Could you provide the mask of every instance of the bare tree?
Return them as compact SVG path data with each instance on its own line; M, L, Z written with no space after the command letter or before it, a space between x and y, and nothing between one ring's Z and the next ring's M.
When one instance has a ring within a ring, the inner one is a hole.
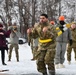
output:
M7 29L7 25L8 23L12 24L14 20L20 25L20 32L22 33L23 37L26 37L27 35L26 30L27 32L27 28L30 28L28 27L35 25L33 24L39 20L39 17L41 13L45 13L48 14L49 18L49 20L54 20L56 22L59 16L62 15L62 14L67 16L69 20L70 21L76 20L75 19L75 13L76 11L75 6L76 8L75 0L74 1L68 0L42 0L38 1L40 0L0 0L0 7L1 7L0 10L0 18L4 24L6 29ZM68 17L69 16L65 13L68 12L68 13L71 12L70 15L70 17ZM63 10L64 7L68 8L65 12L64 9ZM65 5L63 8L63 5L64 4ZM3 6L1 6L2 3ZM63 4L62 3L62 1L63 1Z

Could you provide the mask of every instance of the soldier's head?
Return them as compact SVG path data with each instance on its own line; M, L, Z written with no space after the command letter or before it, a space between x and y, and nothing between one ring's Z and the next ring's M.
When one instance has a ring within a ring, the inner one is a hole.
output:
M71 29L75 29L76 27L76 23L74 22L72 22L71 27Z
M17 27L16 22L14 23L13 23L12 27L13 25L13 30L17 30Z
M60 16L59 18L59 22L62 26L63 25L65 24L64 19L65 21L65 17L64 16Z
M48 20L48 15L46 14L41 14L40 17L40 23L46 23Z

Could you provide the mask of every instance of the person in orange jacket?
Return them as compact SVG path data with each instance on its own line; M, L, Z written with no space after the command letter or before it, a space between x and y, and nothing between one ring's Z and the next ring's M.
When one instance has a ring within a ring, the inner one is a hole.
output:
M58 29L62 31L62 34L56 38L56 49L55 62L55 67L56 69L60 68L64 68L65 67L63 63L64 63L65 59L64 55L65 55L67 43L69 42L70 46L72 45L72 37L70 29L68 28L66 23L65 22L65 17L64 16L60 16L59 19L59 24L57 26L60 28Z

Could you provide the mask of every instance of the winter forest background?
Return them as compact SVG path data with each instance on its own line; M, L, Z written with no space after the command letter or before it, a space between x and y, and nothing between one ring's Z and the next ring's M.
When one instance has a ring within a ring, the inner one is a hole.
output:
M64 15L66 19L66 23L67 21L68 23L74 21L76 21L76 0L0 0L0 22L4 22L2 23L4 24L6 31L9 23L11 26L14 22L18 23L16 24L20 26L20 32L22 33L22 37L26 38L26 32L27 28L33 26L35 22L38 22L40 14L43 13L47 13L49 17L49 20L53 20L57 23L58 22L58 18L60 15Z

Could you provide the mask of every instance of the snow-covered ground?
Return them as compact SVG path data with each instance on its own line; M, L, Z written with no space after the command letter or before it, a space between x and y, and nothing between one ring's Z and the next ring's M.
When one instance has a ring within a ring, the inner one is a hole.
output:
M16 62L16 59L14 49L13 51L12 58L11 62L8 62L8 58L7 53L6 51L6 59L5 60L7 64L7 66L2 65L1 62L1 58L0 59L0 70L5 69L9 69L9 71L4 72L0 72L0 75L13 75L11 74L18 75L43 75L37 71L36 66L36 61L31 61L32 55L30 47L26 44L28 43L21 45L19 45L20 49L19 47L19 53L20 61L18 62ZM65 58L65 63L64 61L65 68L60 69L56 69L56 74L59 75L76 75L76 63L74 59L74 54L72 51L72 60L71 65L68 65L67 61ZM1 54L0 52L0 58L1 56ZM66 54L65 53L65 57L66 58Z

